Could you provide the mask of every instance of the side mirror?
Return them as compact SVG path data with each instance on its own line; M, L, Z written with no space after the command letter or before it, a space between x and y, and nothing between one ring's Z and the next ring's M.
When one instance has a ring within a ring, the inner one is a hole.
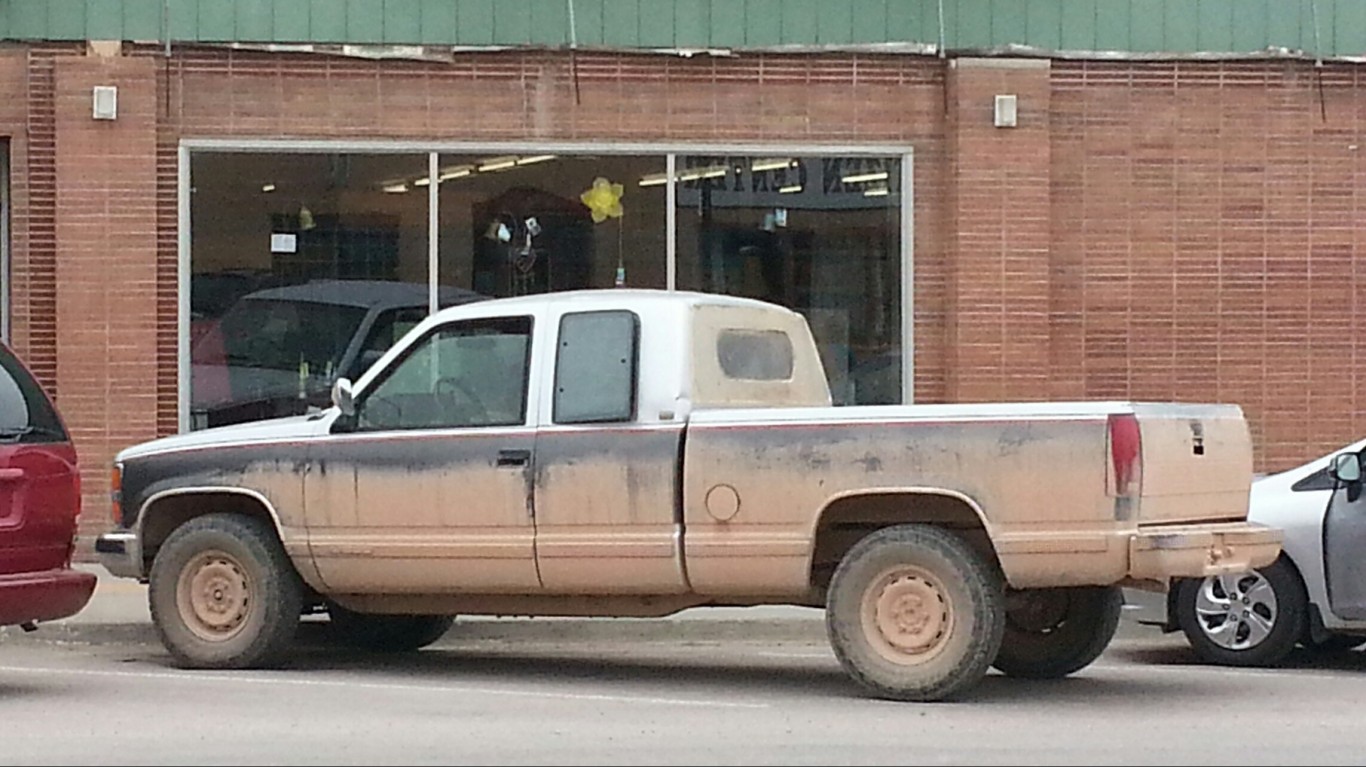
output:
M1361 455L1354 453L1342 453L1333 457L1330 467L1330 474L1337 481L1343 483L1356 483L1362 481Z
M334 382L331 393L332 402L340 411L343 416L350 417L355 414L354 398L351 381L345 377L340 377Z

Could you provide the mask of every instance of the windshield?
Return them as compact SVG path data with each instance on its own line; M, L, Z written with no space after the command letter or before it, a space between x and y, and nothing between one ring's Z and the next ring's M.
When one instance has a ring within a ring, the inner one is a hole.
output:
M345 352L366 314L365 308L317 303L254 299L239 301L223 316L213 339L203 338L192 351L192 361L201 364L225 364L231 368L251 368L286 372L313 377L330 378L338 368Z

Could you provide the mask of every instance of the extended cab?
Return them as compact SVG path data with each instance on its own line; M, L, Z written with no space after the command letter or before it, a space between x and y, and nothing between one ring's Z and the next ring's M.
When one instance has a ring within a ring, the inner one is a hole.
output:
M698 293L614 290L575 292L481 302L442 310L411 330L355 383L337 381L333 407L316 414L185 434L129 448L117 456L118 526L97 542L109 570L148 581L153 620L167 649L186 667L229 668L275 664L287 653L302 612L326 609L336 628L360 645L410 650L437 640L456 614L658 616L703 605L791 604L824 607L831 645L848 673L875 696L926 701L962 694L993 666L1015 677L1059 677L1085 667L1103 651L1117 628L1124 584L1161 589L1168 579L1243 571L1275 560L1280 531L1246 522L1252 466L1248 427L1238 406L1091 402L833 407L815 344L803 316L770 303Z

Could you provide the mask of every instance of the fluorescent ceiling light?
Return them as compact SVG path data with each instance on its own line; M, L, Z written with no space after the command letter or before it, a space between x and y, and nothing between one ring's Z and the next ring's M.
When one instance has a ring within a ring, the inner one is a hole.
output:
M413 185L418 187L422 187L430 185L430 177L419 177L413 181Z
M539 155L535 156L522 157L516 160L516 165L527 165L546 161L556 159L556 155Z
M864 196L869 197L886 196L890 193L888 187L884 186L870 188L864 191Z
M462 165L441 169L438 177L440 181L445 181L465 177L470 175L475 171L472 165Z
M391 183L383 185L382 190L387 193L405 193L409 191L407 184L402 182L398 183Z
M516 165L517 157L490 158L477 167L480 172L487 172L500 170L510 168Z
M784 186L778 189L778 192L784 194L801 192L803 187L799 185L792 185Z
M845 176L840 179L844 183L857 183L884 180L888 178L888 174L885 170L881 172L876 172Z
M644 187L658 185L664 185L667 181L667 175L662 173L643 176L639 182L639 186Z
M262 186L262 192L268 193L276 190L276 185L273 183L267 183Z
M756 160L751 167L752 172L759 172L787 168L795 165L795 161L789 158L772 158Z

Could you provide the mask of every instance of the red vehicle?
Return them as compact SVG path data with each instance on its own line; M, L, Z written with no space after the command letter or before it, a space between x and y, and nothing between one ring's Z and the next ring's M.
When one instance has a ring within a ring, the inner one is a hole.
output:
M53 403L14 352L0 342L0 625L19 625L31 631L38 622L56 620L76 614L87 605L96 584L96 576L71 568L81 498L76 454L67 431Z

